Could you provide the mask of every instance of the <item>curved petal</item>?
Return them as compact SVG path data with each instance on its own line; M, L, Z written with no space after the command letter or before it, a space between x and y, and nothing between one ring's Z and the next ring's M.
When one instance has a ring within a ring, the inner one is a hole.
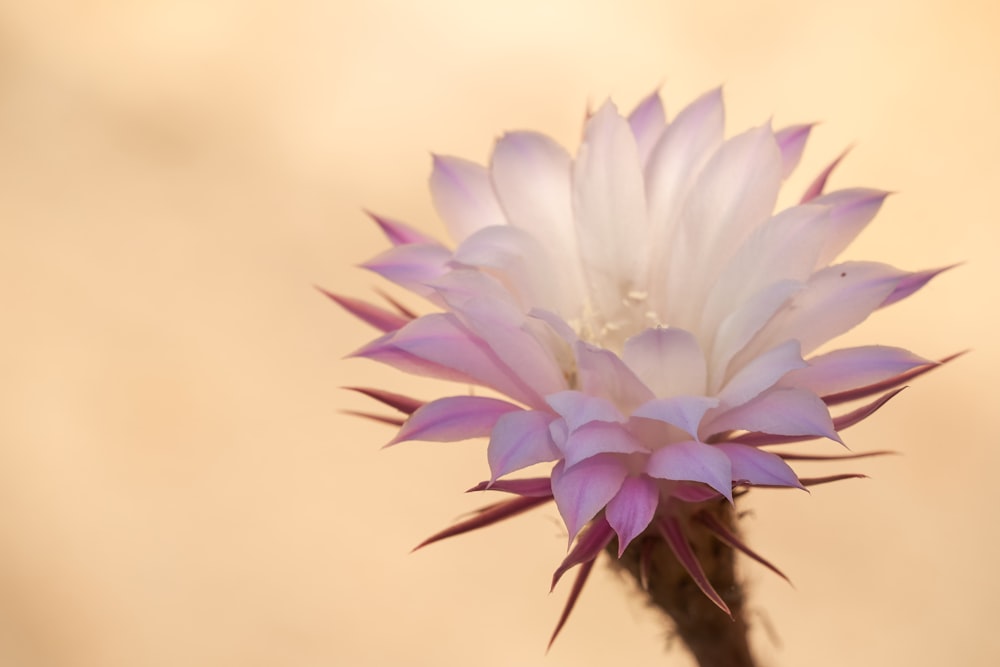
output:
M875 216L890 193L884 191L864 188L851 188L837 191L811 199L811 203L830 206L830 229L825 245L816 260L816 269L826 266L831 262L850 244Z
M625 417L611 401L574 390L567 390L546 396L546 402L552 409L564 419L569 430L573 431L580 428L584 425L594 421L609 422L625 422Z
M802 353L807 354L830 339L847 331L863 321L891 295L906 273L887 265L871 262L847 262L826 268L814 274L801 291L791 298L782 311L773 318L741 355L744 360L784 340L795 338L801 342Z
M491 438L487 450L487 457L491 473L491 483L511 472L539 463L558 459L561 455L552 441L549 430L550 415L534 411L512 411L500 416L492 430Z
M795 340L790 340L754 358L735 374L726 384L718 396L724 407L734 407L745 403L771 387L789 372L806 367L807 363L802 359L799 342Z
M664 422L680 428L692 437L697 437L701 421L706 413L719 405L719 399L701 396L675 396L669 398L655 399L646 403L632 413L632 417L651 419Z
M640 163L645 165L654 146L661 135L666 125L666 119L663 104L658 89L642 100L628 116L628 122L636 141Z
M804 148L814 124L800 124L783 128L775 133L775 139L781 152L782 164L782 178L786 180L799 164Z
M592 421L570 432L562 448L566 465L571 467L586 459L600 454L613 453L626 454L646 452L646 448L622 425L614 422Z
M361 266L403 287L423 296L428 296L432 291L426 284L443 275L447 269L447 263L451 257L451 252L443 246L435 244L407 244L393 247L365 262Z
M769 391L745 404L730 410L720 410L718 414L709 416L702 430L703 437L731 430L757 431L778 435L811 435L824 437L843 443L835 429L827 407L815 394L802 390L786 388L778 388Z
M632 540L645 530L652 520L659 502L659 491L656 482L644 475L627 478L614 498L608 503L605 514L607 521L618 535L618 555L621 556Z
M570 544L579 532L618 492L628 474L627 468L617 454L603 454L587 459L571 467L567 467L564 462L559 462L552 471L552 490L557 507L567 527Z
M455 157L434 155L430 187L434 205L453 239L459 243L476 231L485 227L496 225L505 225L507 221L496 198L488 172L485 167L464 159Z
M417 409L403 425L398 433L389 444L394 444L409 440L442 441L457 441L489 435L502 415L515 411L524 411L519 406L494 398L475 396L454 396L432 401Z
M706 392L707 370L705 356L696 338L690 332L675 328L650 328L628 339L624 345L622 360L657 397L664 398L681 395L700 395Z
M803 488L792 468L778 455L745 445L729 443L715 445L729 457L732 467L732 479L734 483L745 482L757 485Z
M699 482L704 483L724 496L732 503L731 464L727 455L714 446L694 441L686 441L668 445L652 453L647 463L645 472L652 477L671 480Z
M935 363L902 348L875 345L842 349L808 359L808 366L789 373L779 382L779 386L792 387L808 390L819 396L834 394L880 382L919 367Z
M626 415L640 405L653 398L652 392L640 381L629 367L616 355L611 351L579 341L573 346L577 361L578 382L583 392L610 400Z

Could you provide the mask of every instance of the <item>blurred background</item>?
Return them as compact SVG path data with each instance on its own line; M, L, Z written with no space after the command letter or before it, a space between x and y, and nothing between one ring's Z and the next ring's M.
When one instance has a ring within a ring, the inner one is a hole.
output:
M788 189L793 196L846 145L855 147L831 182L899 191L848 254L915 270L965 261L913 299L876 315L843 342L896 344L933 358L971 347L974 352L918 381L878 415L847 433L852 449L895 448L905 455L801 470L805 475L858 470L873 478L815 488L812 494L755 491L745 525L750 543L790 574L795 589L753 564L746 566L760 655L766 665L995 665L1000 658L996 605L1000 548L995 521L996 312L1000 130L1000 18L995 2L912 0L723 2L558 0L461 1L5 0L0 9L0 665L35 667L478 665L690 664L640 598L604 565L597 568L566 629L547 656L544 649L570 586L546 592L565 545L554 509L537 510L505 525L409 554L414 544L485 501L461 492L487 475L482 444L413 443L382 452L391 430L338 412L371 406L340 387L363 383L430 399L440 387L363 361L341 359L374 334L318 295L313 284L362 297L377 283L355 266L385 247L362 207L441 233L427 190L431 150L485 161L494 139L507 129L536 128L575 148L585 108L611 96L626 110L661 84L670 114L710 87L724 83L730 134L773 117L775 125L822 120Z

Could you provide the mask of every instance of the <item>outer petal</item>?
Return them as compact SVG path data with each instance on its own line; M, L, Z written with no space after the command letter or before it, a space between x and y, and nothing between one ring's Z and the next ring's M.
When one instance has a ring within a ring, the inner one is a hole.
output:
M422 244L440 245L438 240L404 223L382 216L369 212L367 213L377 224L388 239L393 245Z
M648 460L645 473L653 477L671 480L701 482L706 484L732 501L731 464L727 455L714 446L694 441L687 441L668 445L654 452Z
M794 387L808 390L819 396L825 396L876 383L896 376L918 367L934 363L902 348L875 345L842 349L812 358L808 362L808 367L792 371L779 382L779 386Z
M546 402L555 412L565 419L568 429L572 431L577 429L588 423L595 421L610 422L623 422L627 419L610 400L574 390L568 390L546 396Z
M752 356L739 354L765 327L775 316L803 287L801 283L790 280L784 280L769 286L756 293L722 321L717 330L709 359L710 363L709 392L716 393L729 377L732 371L742 367ZM743 363L733 363L733 359L739 355Z
M758 356L748 363L729 380L719 395L722 405L726 407L734 407L745 403L771 387L790 371L806 367L807 363L802 359L799 342L795 340L790 340Z
M417 409L401 428L390 444L411 440L440 441L457 441L489 435L502 415L515 411L523 411L520 407L505 401L492 398L475 396L454 396L432 401Z
M813 125L809 124L801 124L787 127L775 132L775 139L781 152L782 162L782 178L786 179L792 173L799 163Z
M559 462L552 471L552 490L557 507L568 529L570 544L584 526L617 494L628 474L627 469L618 455L610 454L602 454L585 460L574 466L567 467L564 462Z
M704 416L709 410L718 406L719 399L701 396L676 396L671 398L657 399L648 402L632 413L632 417L658 420L672 425L681 429L692 437L697 437L700 424Z
M493 190L489 175L485 167L457 157L435 155L430 183L432 198L438 213L445 223L451 236L456 242L460 242L479 229L493 225L503 225L507 223Z
M810 392L794 389L779 388L772 390L741 406L707 417L702 430L703 437L730 430L758 431L778 435L810 435L826 437L842 443L835 429L826 406L819 398Z
M613 352L579 341L574 347L577 360L578 381L582 391L590 395L602 397L612 401L623 413L628 414L637 407L653 398L652 392L641 382L627 365Z
M723 320L759 291L781 281L806 281L814 271L816 259L831 233L828 208L817 206L798 206L786 210L769 219L749 236L725 267L704 303L700 319L700 330L707 333L715 331Z
M539 463L558 459L561 455L552 441L549 430L550 416L540 412L530 411L513 411L503 415L496 421L487 450L487 456L491 472L491 482L508 473Z
M574 163L572 200L579 248L586 283L601 312L614 313L634 284L641 284L645 260L635 255L635 249L643 246L646 230L646 213L645 196L636 143L628 124L609 100L588 121L583 142Z
M594 421L584 425L570 433L566 441L562 447L566 465L571 467L586 459L600 454L613 453L626 454L648 452L622 424L611 422Z
M789 338L797 338L801 343L803 354L807 354L830 339L847 331L863 321L887 299L906 274L888 265L871 262L846 262L820 271L812 276L804 289L791 299L780 314L771 320L754 341L741 355L744 360Z
M551 271L553 260L548 253L532 235L524 230L508 226L492 226L477 231L463 241L455 252L452 261L452 265L475 267L485 270L499 281L519 302L525 311L534 306L563 312L563 296L566 291L562 289L560 277Z
M760 485L804 488L791 468L785 461L775 454L745 445L729 443L715 445L728 456L732 465L732 479L734 483L743 482Z
M655 91L640 102L634 110L629 114L628 121L637 145L640 163L645 164L655 144L661 135L666 125L665 113L659 91Z
M814 198L811 203L831 206L830 229L825 245L816 260L816 268L825 267L837 257L857 236L877 214L889 193L884 191L862 188L853 188L834 192Z
M705 356L696 338L685 330L673 328L657 328L646 330L624 342L623 361L657 397L664 398L681 395L700 395L706 392L707 372Z
M362 264L361 266L391 281L419 294L426 296L432 292L426 285L447 271L447 263L451 257L451 252L443 246L426 244L407 244L393 247Z
M616 496L608 503L605 516L608 522L618 535L619 557L623 554L629 543L643 531L651 522L659 502L659 492L656 482L644 475L627 478Z

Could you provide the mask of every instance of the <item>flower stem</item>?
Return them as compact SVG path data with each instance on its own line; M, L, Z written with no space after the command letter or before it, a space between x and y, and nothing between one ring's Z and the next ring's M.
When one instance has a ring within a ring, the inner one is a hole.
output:
M731 619L703 593L657 530L649 530L631 543L620 559L614 558L620 567L631 574L648 595L651 603L662 610L672 619L676 631L701 667L756 667L748 642L748 626L745 616L743 588L736 578L734 550L722 542L700 523L689 516L681 518L684 533L705 573L732 613ZM707 512L736 534L736 513L727 501L707 503L697 508L700 512ZM607 549L613 556L617 555L617 543L613 540Z

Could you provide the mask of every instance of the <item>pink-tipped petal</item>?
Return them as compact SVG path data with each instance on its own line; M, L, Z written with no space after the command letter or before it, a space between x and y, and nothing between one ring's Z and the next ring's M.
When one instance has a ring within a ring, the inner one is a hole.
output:
M361 300L335 294L321 288L316 288L323 294L353 315L375 328L385 332L395 331L411 321L400 315Z
M622 360L657 398L664 398L682 395L700 395L706 392L707 370L705 356L695 336L687 331L675 328L649 328L625 341Z
M425 244L397 245L360 265L384 278L416 293L427 296L432 292L426 285L445 273L447 269L446 264L451 258L451 252L442 246Z
M645 448L622 424L610 422L592 421L570 432L567 439L562 447L562 451L566 466L573 466L587 458L601 454L611 453L626 454L648 452Z
M405 419L401 418L362 411L348 410L343 410L341 414L345 414L370 420L389 425L399 427L405 422Z
M569 468L561 460L552 471L552 488L555 501L569 533L570 544L580 531L618 492L629 472L617 454L601 454L587 459Z
M776 435L799 436L819 436L841 442L825 404L813 394L802 390L780 388L768 391L755 399L736 408L723 412L711 419L703 429L703 433L714 434L732 430L760 431Z
M491 472L491 482L495 482L499 477L534 464L559 459L560 453L551 439L549 426L552 417L544 413L532 411L515 411L500 416L493 428L487 451L487 458Z
M523 411L520 407L508 402L488 397L472 396L457 396L444 398L429 402L414 412L389 444L412 440L447 442L458 441L490 435L501 416L516 411Z
M645 165L654 146L660 137L666 125L666 119L663 104L658 89L642 100L628 116L628 122L636 141L640 165Z
M592 561L597 557L614 536L614 532L605 517L598 517L581 533L574 546L553 574L550 590L554 590L559 581L568 570L578 565Z
M867 397L899 386L963 355L966 352L960 352L941 359L935 363L931 363L882 381L854 389L823 396L823 400L829 405L834 405Z
M800 124L783 128L775 133L775 139L781 152L782 164L782 178L786 180L799 164L807 141L814 124Z
M883 308L902 300L908 297L923 287L934 278L944 272L953 268L958 265L951 265L945 267L927 270L911 273L902 278L896 285L894 289L885 300L881 303L879 307Z
M875 345L841 349L809 359L807 367L792 371L782 378L778 385L808 390L822 397L862 387L892 378L916 368L934 363L902 348Z
M675 396L670 398L655 399L644 404L633 413L631 417L651 419L664 422L680 428L692 437L697 437L701 421L706 413L719 405L719 399L701 396Z
M433 169L430 181L430 187L434 205L453 239L459 243L480 229L494 225L504 225L508 223L498 203L487 168L458 157L434 155L433 160Z
M901 387L887 393L871 402L843 415L840 415L833 419L833 427L838 433L858 423L874 413L892 398L906 387ZM768 433L752 432L737 437L732 441L756 447L767 445L784 444L809 440L824 436L819 434L777 435Z
M806 190L801 199L801 203L808 203L823 194L828 180L833 171L846 156L850 149L849 148L843 152L825 168L819 174Z
M852 188L833 192L812 199L809 203L830 207L829 221L824 245L815 262L815 268L820 268L828 265L839 256L875 216L890 193L885 191L865 188Z
M728 615L733 616L725 602L712 585L691 548L677 519L671 516L667 516L660 520L658 525L665 540L676 557L705 595L723 611Z
M745 445L729 443L722 443L714 446L723 451L729 458L732 466L732 479L734 483L747 483L755 485L803 488L791 467L778 455Z
M390 242L394 245L423 244L440 245L437 240L404 223L382 216L370 212L366 212L380 228Z
M659 492L656 482L644 475L627 478L616 496L608 503L605 514L607 521L618 536L618 554L620 558L631 541L646 529L652 520L659 502Z
M711 514L703 511L695 515L694 519L701 523L721 541L731 547L738 550L767 568L790 583L788 577L779 569L747 546L741 539Z
M645 471L648 475L661 479L700 482L706 484L732 502L732 479L730 459L725 453L714 446L694 441L687 441L667 445L657 450L650 455Z

